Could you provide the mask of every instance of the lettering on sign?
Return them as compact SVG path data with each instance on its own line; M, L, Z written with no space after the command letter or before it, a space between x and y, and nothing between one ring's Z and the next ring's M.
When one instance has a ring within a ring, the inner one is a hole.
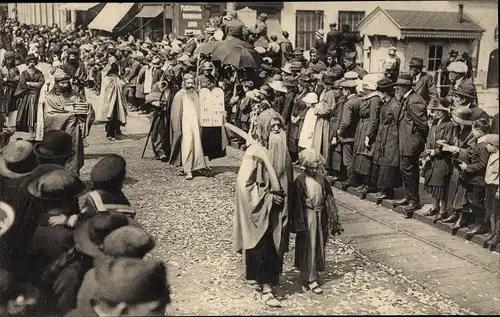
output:
M194 21L189 21L188 23L188 27L191 28L197 28L198 26L198 22Z
M201 6L193 5L181 5L181 11L196 12L202 12L202 10Z
M189 30L188 29L184 30L184 32L185 36L187 32L187 31L191 31L194 33L192 34L198 35L202 34L201 30L197 29L193 29Z
M201 20L202 18L202 14L200 13L183 13L182 16L183 19L190 20L197 19Z

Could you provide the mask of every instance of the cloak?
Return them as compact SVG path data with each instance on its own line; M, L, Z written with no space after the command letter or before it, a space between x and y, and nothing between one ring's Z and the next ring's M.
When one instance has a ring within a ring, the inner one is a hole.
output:
M125 82L121 78L117 76L108 76L109 68L102 70L101 95L101 109L97 113L96 121L106 122L110 121L113 113L114 107L118 107L118 119L122 125L125 125L127 122L126 118L127 114L124 97L123 90L125 86Z

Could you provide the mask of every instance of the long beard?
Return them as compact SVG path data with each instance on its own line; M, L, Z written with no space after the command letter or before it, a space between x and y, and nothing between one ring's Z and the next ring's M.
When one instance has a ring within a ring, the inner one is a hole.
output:
M277 174L278 178L284 175L286 171L287 164L288 152L286 134L284 131L280 131L278 134L271 132L269 136L268 150L269 154L269 158L274 169Z

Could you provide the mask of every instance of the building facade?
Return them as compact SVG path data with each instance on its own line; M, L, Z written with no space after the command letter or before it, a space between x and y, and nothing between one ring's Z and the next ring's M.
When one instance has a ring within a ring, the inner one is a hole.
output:
M9 18L16 16L19 22L27 24L39 24L51 26L55 23L62 29L66 29L70 25L76 20L76 12L74 11L61 10L60 7L65 3L9 3L8 8Z

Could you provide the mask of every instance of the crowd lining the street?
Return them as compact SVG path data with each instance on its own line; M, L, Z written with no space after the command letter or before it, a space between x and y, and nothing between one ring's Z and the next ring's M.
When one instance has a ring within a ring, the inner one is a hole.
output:
M179 174L190 180L198 173L211 175L206 159L222 158L229 142L237 143L246 151L236 180L234 250L243 253L246 266L246 278L260 284L263 302L270 306L281 306L271 291L279 280L291 233L296 233L295 266L301 271L305 289L319 295L324 292L316 279L316 273L325 269L325 248L328 237L342 232L330 183L333 179L381 199L394 198L394 189L402 186L406 197L397 201L409 214L420 208L419 177L424 176L424 190L432 195L433 205L425 214L438 221L453 222L454 229L469 225L468 234L487 234L488 244L497 245L500 238L499 179L499 114L491 119L478 105L469 56L453 51L443 65L444 83L450 86L446 96L439 95L433 76L423 71L423 58L413 57L409 64L410 73L401 73L395 47L390 49L381 73L367 73L356 61L358 36L345 24L339 31L334 24L326 35L319 29L307 60L303 48L293 48L286 31L279 36L267 34L266 15L261 13L254 28L246 28L233 11L212 22L199 37L188 31L185 36L143 42L130 37L96 37L81 28L67 33L55 27L24 25L8 19L1 27L2 50L1 113L4 118L2 134L5 145L0 161L1 238L0 307L2 314L35 316L53 313L61 316L162 315L170 299L164 263L141 259L154 248L154 240L134 219L135 211L122 191L126 170L124 158L110 154L98 162L91 172L92 188L87 188L79 178L85 141L95 120L104 122L108 141L119 139L129 111L140 111L151 115L150 137L155 158L179 168ZM202 89L213 91L222 88L225 110L223 120L242 130L201 125ZM49 79L35 67L40 60L53 64ZM15 131L30 132L30 140L6 141ZM87 87L99 95L99 105L89 105L85 93ZM301 165L304 173L293 180L292 163ZM17 66L24 63L29 67L20 73Z

